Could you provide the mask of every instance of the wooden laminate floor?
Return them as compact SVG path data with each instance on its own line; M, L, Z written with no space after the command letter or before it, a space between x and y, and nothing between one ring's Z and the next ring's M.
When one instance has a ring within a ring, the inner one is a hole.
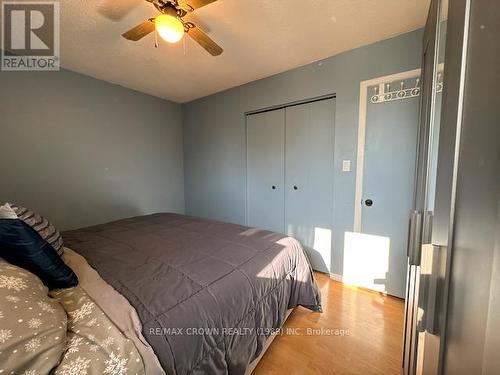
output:
M365 290L347 286L332 280L325 275L316 273L316 279L322 293L323 314L314 313L300 306L290 316L283 329L283 333L276 338L254 371L252 375L293 374L381 374L385 375L400 374L401 364L404 309L404 300ZM308 332L308 328L324 331Z

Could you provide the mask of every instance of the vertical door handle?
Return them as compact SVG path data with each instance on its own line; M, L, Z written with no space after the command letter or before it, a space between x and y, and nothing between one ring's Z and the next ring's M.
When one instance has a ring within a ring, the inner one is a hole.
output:
M433 211L425 211L423 216L422 223L422 244L431 244L432 242L432 233L433 215Z
M413 210L410 215L409 230L408 238L407 253L410 265L420 265L420 258L422 242L422 213L418 210Z

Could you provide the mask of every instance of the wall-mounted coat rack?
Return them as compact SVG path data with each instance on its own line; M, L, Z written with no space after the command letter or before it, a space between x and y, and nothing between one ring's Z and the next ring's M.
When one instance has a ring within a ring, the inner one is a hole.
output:
M383 83L377 86L373 87L374 92L370 99L371 103L375 104L398 100L409 99L409 98L418 97L420 94L420 78L416 78L414 87L405 88L405 82L401 81L398 89L392 89L391 86L394 83Z
M413 87L405 87L405 81L400 81L398 89L391 89L391 85L395 82L386 83L382 83L377 86L373 86L373 94L370 98L371 103L375 104L398 100L402 100L417 97L419 96L421 91L420 82L420 78L416 78L415 83ZM435 87L436 92L442 92L443 88L443 76L442 72L437 72L437 81Z

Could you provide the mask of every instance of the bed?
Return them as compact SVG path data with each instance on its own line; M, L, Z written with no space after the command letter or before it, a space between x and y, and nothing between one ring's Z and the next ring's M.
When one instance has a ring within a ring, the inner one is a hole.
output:
M65 258L78 275L82 285L110 317L114 316L118 326L134 341L145 362L146 373L189 374L244 374L251 371L292 309L300 305L316 312L321 311L320 295L309 263L301 246L296 240L277 233L175 214L163 213L131 218L63 233L64 243L68 249ZM109 303L105 288L120 293L121 302Z

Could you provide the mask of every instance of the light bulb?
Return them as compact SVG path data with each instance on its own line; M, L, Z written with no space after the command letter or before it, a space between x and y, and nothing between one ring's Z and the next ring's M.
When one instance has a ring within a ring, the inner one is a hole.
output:
M155 26L156 30L162 39L170 43L175 43L179 41L183 37L184 33L184 26L182 22L178 19L170 15L163 14L155 18Z

